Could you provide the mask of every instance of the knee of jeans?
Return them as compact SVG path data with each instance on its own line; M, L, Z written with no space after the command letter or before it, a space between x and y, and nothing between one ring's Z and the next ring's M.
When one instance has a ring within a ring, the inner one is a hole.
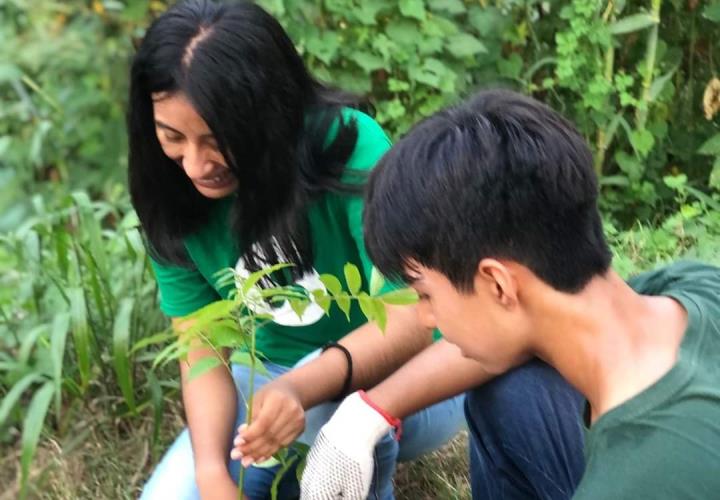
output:
M547 399L547 392L560 376L546 364L539 361L531 361L471 390L466 394L465 411L467 420L476 431L486 436L502 432L503 436L510 432L526 432L528 426L542 417L541 413Z

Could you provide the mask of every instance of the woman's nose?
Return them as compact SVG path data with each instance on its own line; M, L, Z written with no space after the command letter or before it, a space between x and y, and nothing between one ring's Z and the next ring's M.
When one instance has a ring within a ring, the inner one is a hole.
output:
M187 176L193 179L200 178L204 176L213 168L209 160L208 155L203 152L201 148L198 148L192 145L188 145L185 149L181 162L184 170Z

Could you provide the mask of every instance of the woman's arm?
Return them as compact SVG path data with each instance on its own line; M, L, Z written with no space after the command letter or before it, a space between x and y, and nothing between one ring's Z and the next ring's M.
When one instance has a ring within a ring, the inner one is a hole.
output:
M183 402L192 444L195 467L196 482L202 498L223 499L237 499L237 490L227 468L227 460L230 442L236 417L237 397L234 382L225 365L215 368L192 380L188 379L190 368L202 358L219 355L209 347L192 347L186 359L180 362ZM174 317L173 326L180 335L190 326L189 322ZM226 360L228 352L223 352L222 354Z
M244 457L244 465L269 457L281 447L290 444L304 429L304 410L338 396L343 386L348 368L346 357L339 349L329 349L317 358L302 366L296 368L266 385L255 395L253 404L255 416L251 425L242 431L233 453L234 458ZM351 389L370 388L387 377L432 342L432 333L419 323L414 306L387 306L388 320L384 334L374 323L365 324L344 337L339 343L350 351L353 362L353 373Z

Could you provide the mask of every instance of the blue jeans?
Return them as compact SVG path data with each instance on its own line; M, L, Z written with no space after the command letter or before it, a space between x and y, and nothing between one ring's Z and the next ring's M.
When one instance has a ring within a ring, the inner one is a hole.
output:
M533 360L467 393L465 407L466 417L470 431L471 486L474 499L492 500L539 499L555 500L571 498L579 482L584 470L582 413L585 401L582 395L565 381L553 368L539 360Z
M464 394L422 410L404 420L402 438L398 444L390 432L377 444L375 451L375 474L368 498L380 500L393 499L392 479L397 461L409 460L440 447L464 427L463 408ZM200 498L195 481L193 455L189 433L186 428L174 442L161 460L143 489L141 500L195 500ZM279 466L265 468L250 466L245 473L244 491L251 500L261 500L270 499L270 489ZM306 429L297 440L308 445L312 444L321 427L333 415L338 403L327 402L306 411ZM248 393L249 369L242 365L233 365L233 376L238 392L237 426L245 420L245 399ZM294 470L289 470L280 482L278 490L278 499L283 500L299 497L299 487ZM271 363L264 363L270 378L256 373L255 390L291 369ZM240 466L238 461L229 460L228 468L232 477L237 481ZM318 355L318 350L300 361L298 365L305 363Z

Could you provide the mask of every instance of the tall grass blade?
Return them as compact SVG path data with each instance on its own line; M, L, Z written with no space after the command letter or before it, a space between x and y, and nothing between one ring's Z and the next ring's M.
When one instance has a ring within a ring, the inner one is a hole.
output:
M44 421L50 405L54 391L53 382L48 381L36 392L31 401L24 420L21 442L22 449L21 454L21 487L19 496L20 500L27 498L28 478L29 480L30 467L37 450L38 443L43 426Z
M113 351L112 356L114 369L118 383L126 403L131 412L135 413L136 407L133 385L133 377L131 369L131 364L129 352L130 348L131 328L131 323L134 301L132 298L124 298L120 303L119 308L114 321L113 332Z
M38 373L29 373L16 382L13 386L7 393L0 404L0 427L1 429L7 420L10 413L24 392L34 383L42 380L44 378Z
M162 422L162 418L164 405L163 394L162 388L156 376L153 371L149 371L146 373L148 386L150 393L150 400L152 404L153 414L153 419L152 442L151 447L153 460L157 459L156 454L157 446L159 442L159 433Z
M91 331L87 316L87 308L85 298L84 290L78 286L67 291L70 301L70 310L73 339L80 381L80 389L84 393L90 381L91 361Z
M54 386L55 402L55 413L58 420L60 419L62 388L63 364L68 332L70 324L70 315L66 312L57 314L53 320L50 341L50 352L52 364L52 378Z

